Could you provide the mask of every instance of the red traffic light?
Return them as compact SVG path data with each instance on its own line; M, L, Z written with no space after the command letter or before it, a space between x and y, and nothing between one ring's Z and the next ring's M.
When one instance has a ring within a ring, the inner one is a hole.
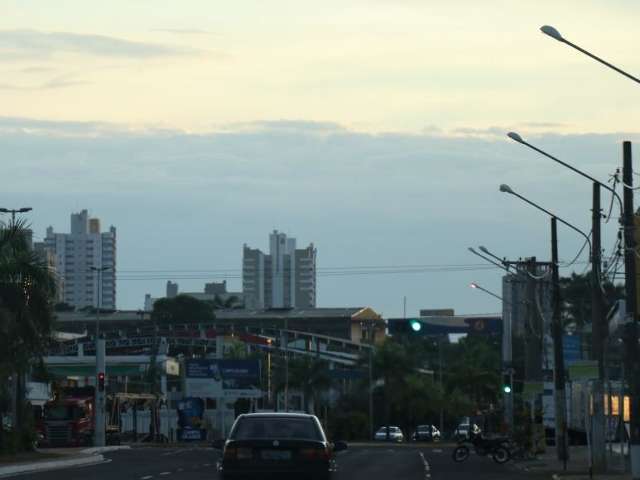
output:
M103 392L105 388L105 373L103 372L99 372L98 375L98 390L101 392Z

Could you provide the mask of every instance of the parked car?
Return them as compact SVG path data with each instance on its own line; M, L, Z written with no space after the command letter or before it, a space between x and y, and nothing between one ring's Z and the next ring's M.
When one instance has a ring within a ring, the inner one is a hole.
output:
M433 425L426 424L428 425L418 425L412 435L412 441L429 442L436 442L440 441L441 437L441 432Z
M466 423L462 423L454 430L453 437L455 441L458 441L466 440L470 439L471 433L476 434L480 434L481 430L476 424Z
M213 441L213 447L223 450L222 459L218 464L218 469L221 479L272 476L276 478L283 476L329 480L336 467L334 453L346 449L347 445L343 442L330 443L317 417L313 415L286 413L253 413L240 415L233 424L228 439Z
M379 441L385 441L387 440L400 443L404 441L404 436L400 428L396 426L383 426L374 434L374 440Z

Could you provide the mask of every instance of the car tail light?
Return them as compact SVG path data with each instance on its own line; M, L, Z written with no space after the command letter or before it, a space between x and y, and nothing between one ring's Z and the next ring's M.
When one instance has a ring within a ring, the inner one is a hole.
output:
M311 448L301 449L300 452L301 457L308 460L329 460L331 456L329 449L323 447L321 448Z

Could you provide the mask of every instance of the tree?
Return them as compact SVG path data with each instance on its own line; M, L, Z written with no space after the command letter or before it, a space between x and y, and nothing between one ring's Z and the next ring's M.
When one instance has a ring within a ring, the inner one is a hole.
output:
M158 325L167 324L210 323L216 318L212 306L207 302L196 299L188 295L181 294L171 298L165 298L159 299L154 303L151 315L152 320L157 322Z
M23 375L27 373L33 361L42 357L50 342L54 324L53 305L52 301L55 297L55 280L46 263L30 247L25 232L25 224L21 222L13 222L6 226L0 227L0 372L2 383L6 384L8 372L17 379L17 406L15 414L15 431L27 431L20 428L26 421L24 405L24 386L22 382Z
M452 392L458 390L474 404L475 408L480 410L485 409L492 404L497 404L499 396L501 377L501 366L499 349L492 344L490 339L479 336L468 336L460 340L452 352L454 356L449 359L447 370L447 391Z
M292 359L289 364L289 385L298 388L303 392L304 398L304 410L309 412L310 406L309 400L313 400L313 410L318 404L319 394L326 391L331 386L331 379L328 372L328 362L308 356L305 356Z
M221 309L240 308L241 304L240 300L237 296L233 295L226 298L224 298L219 295L215 295L214 299L212 302L212 307L215 309Z
M591 286L592 280L590 273L580 274L572 273L570 277L560 277L561 297L563 301L563 323L566 325L574 325L579 328L591 322L592 318L591 298L592 292ZM614 305L616 300L624 298L625 294L623 285L619 284L615 285L608 281L606 281L601 285L605 295L605 308L607 309Z

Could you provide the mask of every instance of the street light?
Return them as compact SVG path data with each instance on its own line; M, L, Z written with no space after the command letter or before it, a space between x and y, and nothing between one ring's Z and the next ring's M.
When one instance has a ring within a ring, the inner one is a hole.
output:
M509 132L506 136L517 142L528 147L533 150L554 161L597 184L612 193L618 201L620 209L621 216L624 210L624 209L622 200L616 191L612 188L596 179L590 175L576 168L526 141L516 132Z
M509 273L509 269L504 265L496 262L484 256L477 252L474 248L470 247L468 247L468 251L490 263L504 270Z
M507 184L503 184L499 187L501 192L508 193L517 197L551 217L552 268L553 282L553 300L552 333L554 349L554 359L555 375L554 379L555 407L555 431L558 459L565 463L565 470L568 457L568 447L566 421L566 405L563 343L563 330L561 325L559 267L557 237L557 221L563 223L584 236L590 244L589 237L580 230L535 203L516 193ZM595 266L593 270L594 280L598 278Z
M484 292L504 302L505 300L500 296L482 287L473 281L469 286L473 289L476 289Z
M537 209L543 212L572 229L578 233L583 236L589 245L591 251L591 241L588 235L581 230L564 220L558 216L526 198L516 192L507 185L502 183L499 188L500 192L507 193L513 195L527 203Z
M595 55L564 38L559 32L559 31L552 26L546 25L539 28L543 33L560 42L568 45L604 65L632 80L635 82L640 84L640 79L630 74L615 66Z
M11 213L12 217L12 223L15 223L15 214L18 213L25 213L30 211L33 209L30 207L23 207L18 209L14 209L0 208L0 213Z
M95 415L94 444L99 447L105 445L105 395L104 388L99 390L100 378L104 383L104 378L106 366L105 357L105 342L99 338L100 334L99 326L100 318L102 279L102 273L110 268L109 266L97 267L91 266L90 270L97 273L97 300L96 319L95 350L96 368Z

